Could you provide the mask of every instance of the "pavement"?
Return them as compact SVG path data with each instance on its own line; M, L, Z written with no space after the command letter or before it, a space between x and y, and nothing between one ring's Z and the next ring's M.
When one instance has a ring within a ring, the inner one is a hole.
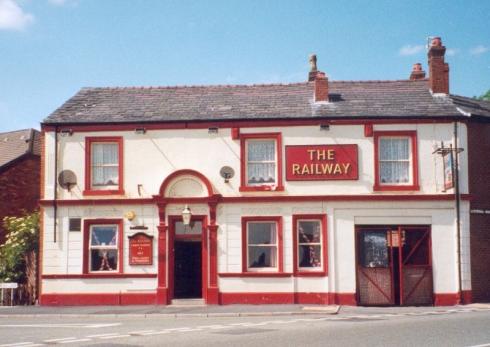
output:
M315 315L334 315L339 314L353 316L358 315L362 316L375 315L414 315L439 314L457 312L482 311L490 311L490 304L472 304L468 305L428 307L429 306L415 307L369 307L326 305L196 305L178 305L158 306L154 305L136 306L46 306L0 306L0 318L17 317L76 317L80 318L99 317L111 318L126 317L142 318L147 317L171 318L239 317L270 316Z

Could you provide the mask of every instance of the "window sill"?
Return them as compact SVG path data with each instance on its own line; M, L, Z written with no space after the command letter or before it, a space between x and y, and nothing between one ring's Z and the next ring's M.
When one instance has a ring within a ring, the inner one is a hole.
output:
M416 191L420 190L420 189L419 185L381 185L377 184L373 186L373 191Z
M123 189L119 189L117 190L84 190L83 193L84 196L94 196L113 195L124 195L125 193Z
M219 277L277 277L292 277L293 273L265 272L243 272L241 273L221 273L220 272Z
M296 271L294 274L295 277L325 277L327 276L327 272L325 271Z
M48 274L42 275L42 279L92 279L113 278L156 278L158 274L136 273L131 274L129 273L109 273L105 274L101 273L90 273L86 274L51 274L53 275Z
M263 185L261 186L240 186L239 189L240 192L244 192L263 191L284 191L284 186L275 186Z

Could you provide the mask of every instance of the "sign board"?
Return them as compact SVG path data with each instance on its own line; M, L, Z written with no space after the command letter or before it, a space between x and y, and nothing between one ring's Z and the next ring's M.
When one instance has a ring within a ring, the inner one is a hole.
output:
M129 265L152 265L153 261L153 236L148 235L144 233L140 232L133 235L129 237Z
M347 144L345 145L308 145L286 146L285 150L286 156L286 180L291 181L330 180L358 180L358 146L354 144Z
M452 151L450 151L443 155L444 173L444 188L445 190L449 189L454 188L454 178L453 174L454 170L453 163L453 155Z
M18 283L0 283L0 289L14 289L18 288Z

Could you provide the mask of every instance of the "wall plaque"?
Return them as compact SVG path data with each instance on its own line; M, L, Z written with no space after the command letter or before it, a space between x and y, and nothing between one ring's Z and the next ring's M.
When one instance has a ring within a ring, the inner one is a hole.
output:
M153 236L148 235L142 232L129 236L129 265L152 265L153 261Z
M286 146L285 150L286 156L286 180L291 181L326 180L358 180L358 147L355 143L345 145L308 145Z

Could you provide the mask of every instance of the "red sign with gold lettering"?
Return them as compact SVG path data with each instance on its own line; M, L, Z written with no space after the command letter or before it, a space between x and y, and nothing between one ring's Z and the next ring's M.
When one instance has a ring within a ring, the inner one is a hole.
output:
M152 265L153 261L153 236L148 235L144 233L140 232L133 235L129 237L129 265Z
M358 147L354 144L348 144L346 145L308 145L286 146L285 152L286 154L286 180L291 181L324 180L358 180Z

